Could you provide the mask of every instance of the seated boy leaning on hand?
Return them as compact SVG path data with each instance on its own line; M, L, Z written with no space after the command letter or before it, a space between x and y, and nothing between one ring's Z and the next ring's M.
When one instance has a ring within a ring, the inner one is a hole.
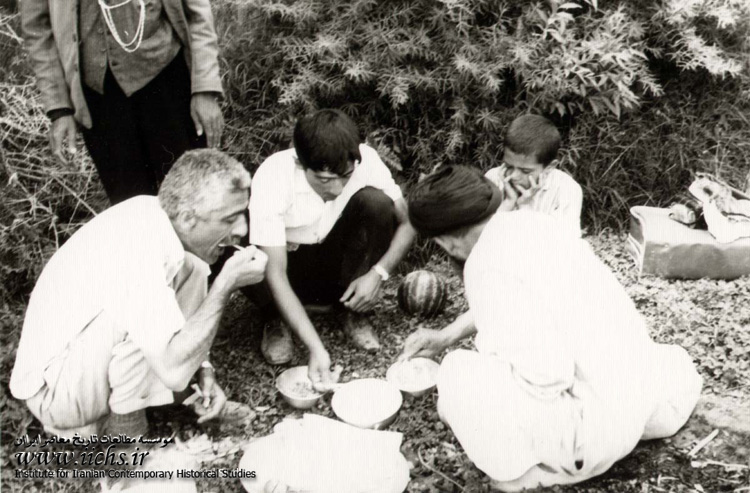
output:
M273 314L275 306L285 323L266 324L260 350L270 364L284 364L291 360L294 348L289 327L309 349L309 375L316 388L323 389L337 380L337 375L331 371L331 359L303 306L341 304L345 310L345 329L355 346L370 351L377 351L380 345L365 314L375 304L381 286L408 250L416 234L409 222L406 204L401 191L375 150L363 144L356 124L340 110L324 109L298 120L294 129L293 148L273 154L260 165L253 180L250 206L251 242L268 254L267 281L250 295L266 314Z
M558 152L561 140L559 132L552 122L539 115L523 115L513 120L506 134L503 165L489 170L485 175L489 179L505 193L503 210L531 210L544 213L558 219L564 224L565 228L577 237L581 236L580 223L583 196L581 187L570 175L556 168Z
M582 188L570 175L556 168L558 152L561 140L559 132L552 122L540 115L522 115L512 121L505 136L503 165L489 170L484 176L505 193L499 211L529 210L544 213L554 218L575 238L581 238L580 220L582 205ZM466 311L445 328L453 330L467 330L475 325L471 311ZM454 267L462 276L463 266L454 262Z

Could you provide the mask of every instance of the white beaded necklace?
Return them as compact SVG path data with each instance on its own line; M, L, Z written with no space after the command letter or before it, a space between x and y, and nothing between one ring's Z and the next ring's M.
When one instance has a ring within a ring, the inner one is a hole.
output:
M139 16L138 26L132 39L126 43L122 40L117 30L111 11L115 9L123 6L132 2L134 0L125 0L114 5L107 5L104 0L98 0L103 16L109 30L117 42L126 52L131 53L135 52L140 47L143 37L145 22L145 4L144 0L138 0L140 9Z

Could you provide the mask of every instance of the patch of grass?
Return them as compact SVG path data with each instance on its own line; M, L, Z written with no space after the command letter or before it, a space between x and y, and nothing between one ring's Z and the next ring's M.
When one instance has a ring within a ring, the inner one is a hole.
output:
M624 248L624 237L618 234L605 233L587 238L595 251L614 272L648 320L652 337L659 342L683 344L696 361L705 381L705 393L750 396L750 331L750 309L741 302L750 296L750 277L732 281L672 281L656 278L638 279ZM170 413L157 414L153 429L158 435L167 436L174 432L183 439L206 432L215 441L228 437L252 438L269 434L275 424L287 417L300 417L303 413L288 406L274 387L275 378L284 368L271 367L264 362L259 350L261 327L251 304L237 293L229 306L212 352L219 380L230 398L249 404L258 411L258 417L247 430L213 424L201 428ZM636 493L691 492L699 483L706 492L729 491L750 483L750 470L724 470L715 466L694 468L686 455L692 444L669 440L660 440L642 444L604 475L579 485L554 488L550 491L569 493ZM374 325L379 329L383 349L377 354L368 354L353 349L344 336L339 319L334 315L318 315L313 319L334 360L345 366L343 380L368 377L383 378L387 369L397 356L405 339L419 325L439 330L466 309L461 282L440 255L434 255L425 266L445 276L449 285L449 298L445 311L434 319L420 320L406 316L397 308L396 291L402 276L398 274L386 283L383 296L375 309ZM460 491L446 476L462 486L464 492L489 492L489 481L468 459L453 435L439 420L436 410L437 393L433 392L419 398L407 399L396 422L389 428L404 433L403 453L415 465L407 492L429 492ZM6 400L3 404L3 485L21 490L30 484L10 477L12 471L10 438L29 428L34 434L39 428L20 403ZM745 463L750 459L742 444L748 437L727 435L723 455L709 457L727 463ZM199 491L242 492L240 482L200 480ZM4 339L3 374L7 380L16 340ZM329 395L324 398L310 412L333 418ZM19 325L23 306L15 305L2 319ZM240 454L212 463L211 467L237 467ZM70 487L70 482L44 482L45 492ZM306 351L298 344L294 365L306 363ZM463 341L462 347L472 348L472 341Z

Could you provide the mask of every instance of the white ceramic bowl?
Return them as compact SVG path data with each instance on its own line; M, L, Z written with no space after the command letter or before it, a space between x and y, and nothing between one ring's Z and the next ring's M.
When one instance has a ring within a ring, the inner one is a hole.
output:
M342 421L361 428L382 429L391 424L396 418L403 401L403 397L397 388L385 380L369 378L352 381L341 386L335 393L332 399L331 404L335 413Z
M425 358L414 358L404 362L393 364L388 370L386 374L386 379L404 393L416 397L421 396L429 392L436 386L437 378L437 373L440 365L431 359Z
M323 395L312 388L312 383L308 377L308 366L299 366L287 369L278 376L276 380L276 387L289 404L298 409L309 409L313 407L318 400Z

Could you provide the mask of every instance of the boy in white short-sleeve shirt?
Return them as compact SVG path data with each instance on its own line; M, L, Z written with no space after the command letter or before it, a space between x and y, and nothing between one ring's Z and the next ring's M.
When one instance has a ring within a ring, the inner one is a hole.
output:
M289 327L301 339L310 351L309 376L318 389L336 382L337 376L331 369L331 359L303 306L341 304L345 311L345 329L355 345L369 351L376 351L380 345L365 314L375 304L381 286L408 250L415 236L401 191L375 150L362 143L357 125L340 110L325 109L298 120L294 130L294 148L276 153L261 164L254 177L250 204L251 242L269 255L266 281L260 289L252 289L247 293L264 310L276 308L284 323L266 325L261 346L264 357L270 364L282 364L292 360L293 348Z

